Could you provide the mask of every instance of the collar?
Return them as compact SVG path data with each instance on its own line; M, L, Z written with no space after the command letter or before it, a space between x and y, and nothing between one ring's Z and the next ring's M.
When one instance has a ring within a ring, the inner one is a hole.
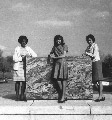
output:
M94 43L90 46L93 47L94 47L96 43Z

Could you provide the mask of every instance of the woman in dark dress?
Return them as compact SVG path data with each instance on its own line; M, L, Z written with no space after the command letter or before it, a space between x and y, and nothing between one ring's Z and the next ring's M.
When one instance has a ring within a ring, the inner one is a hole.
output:
M66 53L68 52L68 48L67 45L65 45L64 41L62 36L58 35L57 34L54 38L54 45L50 53L51 58L53 58L53 69L52 78L56 81L57 81L59 87L58 96L58 102L61 103L65 102L67 99L65 96L66 86L66 81L68 78L67 64L66 59Z
M102 93L103 89L102 80L103 80L102 67L102 63L100 58L98 45L95 43L95 38L92 34L88 34L90 35L86 36L86 40L89 45L86 50L85 52L86 54L87 55L91 58L92 62L92 80L93 84L97 87L99 94L99 95L98 99L94 100L97 102L106 100L105 99L104 95L103 97L103 91Z

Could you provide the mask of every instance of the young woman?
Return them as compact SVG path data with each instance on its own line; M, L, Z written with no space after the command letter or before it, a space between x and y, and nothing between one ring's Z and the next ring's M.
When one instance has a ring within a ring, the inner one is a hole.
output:
M57 34L54 38L54 45L50 53L50 55L53 59L53 73L52 75L54 76L52 76L55 82L56 80L57 82L59 87L59 91L57 91L58 93L58 102L61 103L65 102L67 99L68 98L65 98L66 85L66 81L68 77L67 67L66 56L67 51L68 53L68 49L67 45L65 45L64 41L62 36L58 35Z
M18 100L25 101L26 101L26 98L24 92L25 94L26 84L26 58L29 57L37 57L37 54L29 47L25 45L28 43L28 40L26 36L20 36L18 40L18 41L20 44L20 46L17 46L15 49L15 51L13 57L14 65L13 70L14 68L13 81L17 82L15 84L16 98L17 102ZM20 82L22 83L21 88L21 94L19 97Z
M102 92L103 90L102 79L103 81L102 67L102 63L100 59L99 50L98 46L95 42L95 38L92 34L88 34L90 35L86 36L86 40L89 45L86 50L85 52L87 56L88 55L92 60L92 80L93 84L97 87L99 94L99 95L98 99L94 100L97 102L106 100L105 99L105 97L104 97Z

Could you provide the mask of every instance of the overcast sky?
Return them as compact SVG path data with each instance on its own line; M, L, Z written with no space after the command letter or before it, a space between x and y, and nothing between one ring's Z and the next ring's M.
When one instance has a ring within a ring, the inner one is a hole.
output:
M15 47L19 45L19 43L17 42L20 35L25 35L28 37L29 41L28 46L29 46L36 52L38 56L44 56L48 55L53 45L53 40L55 35L59 34L63 36L65 42L68 46L69 50L69 55L78 55L82 54L87 46L86 40L85 39L86 35L90 34L90 33L94 35L96 39L96 43L98 43L100 50L106 54L108 53L112 53L112 0L0 0L0 47L3 51L4 49L4 54L7 55L11 53L13 54Z

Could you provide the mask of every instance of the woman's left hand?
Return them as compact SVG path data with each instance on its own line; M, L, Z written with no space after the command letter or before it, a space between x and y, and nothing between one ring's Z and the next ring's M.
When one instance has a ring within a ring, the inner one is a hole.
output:
M53 55L55 54L50 54L51 59L52 58L57 58Z
M66 56L62 55L61 56L55 57L54 58L54 59L59 58L64 58Z
M29 54L28 55L27 53L26 56L27 58L31 56Z

